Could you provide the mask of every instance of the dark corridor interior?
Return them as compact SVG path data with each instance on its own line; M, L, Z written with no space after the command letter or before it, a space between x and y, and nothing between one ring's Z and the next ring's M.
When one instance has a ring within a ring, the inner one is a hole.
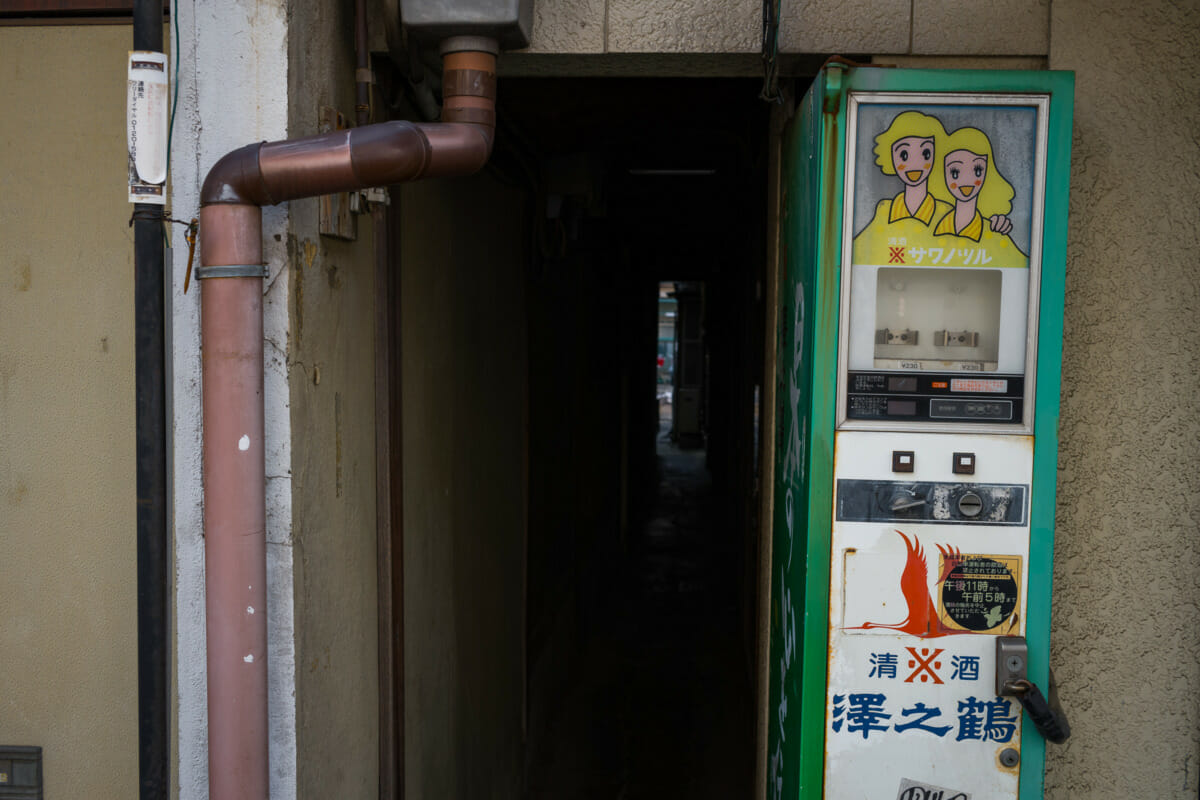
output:
M526 291L528 350L528 533L526 553L526 714L525 787L530 798L751 797L755 751L755 666L758 485L757 405L762 381L767 115L754 81L701 79L511 79L504 80L492 177L525 191L531 223ZM693 298L694 346L687 353L696 392L692 435L682 436L660 412L657 368L659 287L662 281L698 288Z

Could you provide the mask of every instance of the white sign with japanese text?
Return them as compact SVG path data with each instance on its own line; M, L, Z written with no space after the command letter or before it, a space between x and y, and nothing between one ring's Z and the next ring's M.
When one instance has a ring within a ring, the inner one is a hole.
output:
M1021 748L1021 709L1015 699L995 696L995 635L1024 635L1029 531L1025 501L1032 474L1032 447L1029 437L847 431L837 433L836 504L833 532L828 684L827 688L825 798L894 798L903 782L954 789L945 798L962 796L978 800L1013 800L1017 795L1019 769L1001 764L1000 753ZM932 507L939 502L955 503L971 493L984 505L973 517ZM955 453L974 453L975 474L966 476L952 472ZM891 470L893 452L913 453L913 472L898 475ZM1021 506L1000 509L1005 497ZM853 482L854 496L845 490Z

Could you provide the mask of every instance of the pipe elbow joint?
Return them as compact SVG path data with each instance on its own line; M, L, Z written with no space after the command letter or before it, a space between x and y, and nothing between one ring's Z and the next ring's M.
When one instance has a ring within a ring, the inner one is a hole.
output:
M467 37L454 38L445 55L443 122L435 123L388 122L285 141L247 145L223 156L208 172L201 191L201 206L225 204L264 206L295 199L429 178L468 175L478 171L489 160L494 142L496 85L495 42Z
M263 143L254 143L229 152L215 163L208 173L202 186L200 201L202 206L217 204L270 205L274 202L263 181L258 159Z
M492 152L494 136L490 127L464 123L445 122L424 124L419 127L430 144L430 156L428 165L422 177L434 178L471 175L476 172L486 164Z

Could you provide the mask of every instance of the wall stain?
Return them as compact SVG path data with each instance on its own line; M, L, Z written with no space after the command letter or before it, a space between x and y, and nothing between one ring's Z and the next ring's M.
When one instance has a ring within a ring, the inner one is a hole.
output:
M109 352L109 344L108 337L100 337L100 345L101 351L106 353Z
M26 292L31 288L32 278L32 272L31 265L27 257L22 264L17 268L14 286L17 291Z
M335 392L335 491L336 497L341 497L343 493L343 450L342 397L340 392Z
M316 672L322 668L322 654L324 663L323 667L327 672L331 667L331 648L327 646L323 648L323 653L313 658L310 665L310 672Z
M6 494L6 498L9 504L14 506L18 506L22 504L28 492L28 487L22 480L18 480L16 486L10 488Z
M289 263L294 265L292 280L295 290L295 300L293 308L295 349L296 354L301 351L303 333L304 311L304 265L300 260L300 248L294 235L289 234L287 242L288 257ZM305 250L306 257L308 249L306 245Z

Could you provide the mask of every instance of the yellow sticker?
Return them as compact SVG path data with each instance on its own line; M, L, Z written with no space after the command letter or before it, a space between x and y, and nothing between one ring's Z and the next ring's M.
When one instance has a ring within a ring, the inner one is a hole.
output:
M941 554L939 561L938 614L943 625L947 630L988 634L1008 634L1016 631L1020 625L1017 615L1019 609L1022 557L1013 555L981 554L960 554L951 552Z

